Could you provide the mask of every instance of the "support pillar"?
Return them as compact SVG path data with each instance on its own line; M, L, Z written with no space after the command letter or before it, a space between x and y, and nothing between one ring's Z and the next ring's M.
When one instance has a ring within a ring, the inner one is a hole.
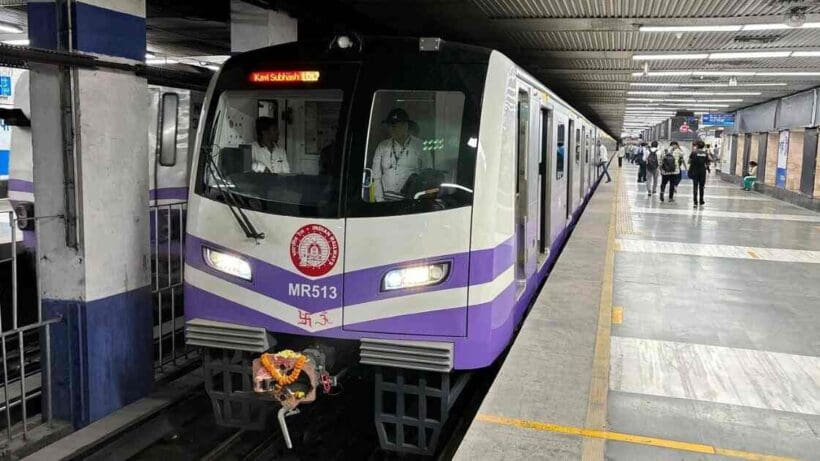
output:
M148 198L148 96L146 80L124 71L67 69L52 65L30 66L32 129L37 216L61 216L65 218L39 220L38 269L44 318L63 317L52 332L53 417L73 422L76 427L84 426L146 395L153 386L152 307L151 303ZM145 0L86 0L78 2L31 0L28 5L29 33L32 46L85 52L125 60L144 60L145 51Z
M259 7L240 0L231 0L231 53L238 53L274 45L296 41L298 31L297 20L289 16L284 12L270 10Z

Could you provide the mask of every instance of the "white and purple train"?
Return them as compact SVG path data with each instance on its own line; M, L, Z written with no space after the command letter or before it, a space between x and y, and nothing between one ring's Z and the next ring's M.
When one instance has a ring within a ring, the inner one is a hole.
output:
M598 139L614 153L614 140L501 53L488 49L432 39L361 38L341 36L328 43L299 42L249 52L230 58L213 79L206 95L191 176L186 246L185 305L188 344L205 347L205 366L216 383L208 385L218 419L226 424L244 424L253 411L243 409L241 417L231 404L247 403L255 397L248 386L221 380L220 373L235 373L261 353L287 348L302 352L271 355L278 369L264 371L256 359L253 374L258 391L263 377L272 382L271 392L290 410L319 384L335 385L333 374L351 363L339 349L354 348L353 362L377 367L376 392L396 392L401 385L383 386L385 368L400 374L413 370L440 376L445 411L462 386L449 378L491 365L506 349L599 178L595 158ZM401 430L385 430L390 423L407 424L407 417L395 419L377 403L376 424L383 448L430 453L438 428L410 444ZM294 358L302 356L316 367L300 385Z
M197 91L153 85L149 85L146 102L149 106L150 117L148 134L149 150L148 162L149 176L149 206L162 205L186 200L188 193L187 187L192 152L193 138L203 95ZM17 215L23 217L34 216L35 200L31 130L29 126L13 126L11 136L11 153L9 162L8 197ZM28 71L24 71L17 80L14 90L16 106L26 118L30 118L30 104ZM34 223L30 221L19 221L19 226L22 231L21 251L33 251L35 247ZM164 129L174 137L175 142L164 144L158 141ZM168 121L160 126L162 120Z

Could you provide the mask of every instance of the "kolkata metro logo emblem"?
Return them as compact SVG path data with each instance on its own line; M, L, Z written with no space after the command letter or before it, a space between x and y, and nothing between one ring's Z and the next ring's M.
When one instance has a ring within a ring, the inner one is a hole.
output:
M320 225L312 224L301 227L293 236L290 245L290 256L295 267L302 273L308 276L317 277L326 274L332 270L338 260L339 248L337 239L329 229Z

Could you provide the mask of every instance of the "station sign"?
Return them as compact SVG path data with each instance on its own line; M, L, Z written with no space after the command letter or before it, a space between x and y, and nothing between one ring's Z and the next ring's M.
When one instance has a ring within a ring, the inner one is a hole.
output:
M735 113L707 113L702 115L701 122L702 126L707 126L730 127L734 125L735 117Z

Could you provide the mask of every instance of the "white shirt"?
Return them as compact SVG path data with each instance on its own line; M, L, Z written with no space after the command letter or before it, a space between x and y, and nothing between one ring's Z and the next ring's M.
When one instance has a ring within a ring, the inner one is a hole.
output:
M606 148L602 143L598 148L599 160L600 163L604 163L608 161L608 152Z
M375 188L375 201L385 201L385 197L397 199L410 175L428 166L427 158L422 149L421 139L409 135L403 144L391 138L381 141L376 148L373 159L372 172L372 177Z
M290 173L290 170L285 150L277 145L271 150L266 147L261 145L257 142L252 143L252 168L254 172L263 172L267 169L269 172L277 174Z

